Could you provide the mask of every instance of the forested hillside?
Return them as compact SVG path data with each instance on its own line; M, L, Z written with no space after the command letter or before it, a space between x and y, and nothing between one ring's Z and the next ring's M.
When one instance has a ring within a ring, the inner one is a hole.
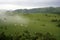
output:
M39 8L27 9L20 9L14 10L14 12L21 13L60 13L60 7L46 7L44 8Z

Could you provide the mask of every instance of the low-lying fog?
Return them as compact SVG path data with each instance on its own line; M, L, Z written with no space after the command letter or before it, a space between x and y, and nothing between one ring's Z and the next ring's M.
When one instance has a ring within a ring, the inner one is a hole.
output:
M14 23L15 25L18 24L22 24L20 25L24 24L25 24L25 25L29 23L30 20L28 20L30 19L23 16L17 14L13 15L12 16L13 13L10 14L12 15L8 15L8 13L4 12L0 12L0 20L1 20L6 23Z

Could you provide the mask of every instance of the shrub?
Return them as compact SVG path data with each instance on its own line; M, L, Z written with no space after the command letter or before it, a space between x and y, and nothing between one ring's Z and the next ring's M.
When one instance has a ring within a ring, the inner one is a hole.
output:
M60 27L60 24L57 24L57 27Z
M43 40L56 40L56 38L48 32L45 34L38 32L37 32L33 34L35 36L30 35L30 32L26 30L27 31L24 31L22 35L19 35L17 33L18 36L13 35L15 36L9 35L7 37L3 31L0 35L0 40L38 40L36 39Z
M52 22L57 22L58 20L57 19L53 19L53 20L50 21Z

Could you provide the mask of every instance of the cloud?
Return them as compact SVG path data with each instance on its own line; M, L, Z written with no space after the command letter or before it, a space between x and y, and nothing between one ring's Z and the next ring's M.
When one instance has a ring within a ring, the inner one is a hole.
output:
M20 6L20 8L23 7L21 8L26 7L39 7L52 6L60 6L60 0L0 0L0 7L2 5L6 5L9 6L10 4L11 9L13 7L11 6L12 4L14 8L19 8ZM17 5L19 7L16 7ZM8 4L8 5L7 5L7 4ZM14 7L14 6L15 6L15 7Z

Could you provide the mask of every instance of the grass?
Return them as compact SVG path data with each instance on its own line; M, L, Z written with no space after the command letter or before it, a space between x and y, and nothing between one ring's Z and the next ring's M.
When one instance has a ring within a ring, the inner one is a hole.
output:
M60 22L51 22L51 20L55 19L60 20L60 15L56 14L46 14L39 13L35 14L23 14L23 16L29 18L30 20L30 21L27 27L23 26L22 27L19 23L16 27L12 22L12 24L10 23L0 24L0 32L3 32L4 31L6 35L12 34L14 35L16 34L14 33L19 34L23 32L21 31L28 30L33 34L33 32L40 32L44 33L48 32L54 35L57 39L58 40L60 40L60 28L56 26L56 25L60 23ZM3 27L1 30L2 25ZM4 28L7 27L6 29Z

